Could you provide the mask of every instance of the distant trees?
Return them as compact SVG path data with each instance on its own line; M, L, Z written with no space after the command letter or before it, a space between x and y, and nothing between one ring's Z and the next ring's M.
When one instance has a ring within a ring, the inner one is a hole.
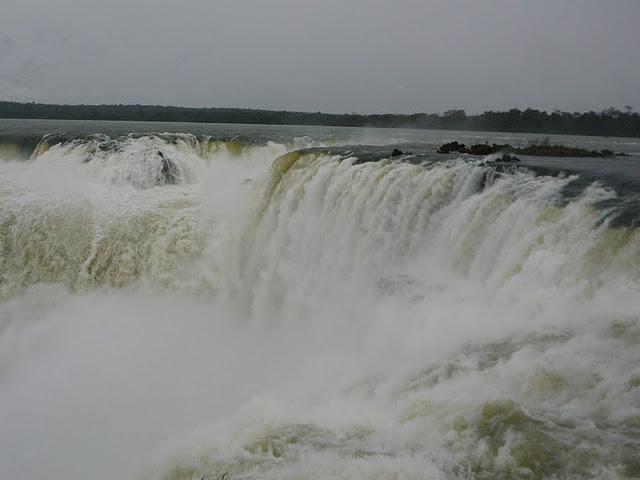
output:
M629 108L623 112L614 108L609 108L598 113L593 111L582 113L572 113L555 110L551 113L532 109L523 110L513 109L507 112L497 112L489 111L473 117L468 124L469 128L476 130L486 130L495 131L570 134L614 136L640 137L640 115Z
M59 105L0 101L0 118L31 118L64 119L151 121L222 123L279 124L388 127L438 129L545 133L640 137L640 116L630 105L621 110L609 108L599 112L572 113L555 110L551 113L530 108L523 110L515 108L508 111L487 111L478 115L467 115L465 111L460 109L449 110L441 114L416 113L407 115L389 114L362 115L357 113L343 114L331 114L316 112L275 111L232 108L200 108L142 105Z

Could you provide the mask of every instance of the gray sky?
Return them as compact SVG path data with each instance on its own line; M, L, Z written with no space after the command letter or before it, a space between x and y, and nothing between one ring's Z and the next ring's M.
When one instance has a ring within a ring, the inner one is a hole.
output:
M640 110L640 0L182 0L3 0L0 9L0 99L72 103L130 103L208 106L230 106L336 112L438 112L453 108L464 108L471 112L527 106L575 111L630 106Z

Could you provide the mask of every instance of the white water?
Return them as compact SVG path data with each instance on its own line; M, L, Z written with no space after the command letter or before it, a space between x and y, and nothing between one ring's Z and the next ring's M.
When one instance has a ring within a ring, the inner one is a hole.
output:
M48 148L27 163L0 162L0 239L1 243L0 312L0 478L142 478L189 479L229 472L235 478L631 478L639 472L640 384L640 239L637 230L609 229L593 204L614 194L595 184L567 204L560 192L573 178L536 177L523 171L494 178L484 190L478 189L491 167L462 161L421 166L386 162L353 165L351 160L317 154L276 158L292 148L278 144L240 149L221 144L205 149L188 135L173 143L149 136L122 140L117 151L97 151L88 142ZM163 185L158 150L178 165L178 185Z

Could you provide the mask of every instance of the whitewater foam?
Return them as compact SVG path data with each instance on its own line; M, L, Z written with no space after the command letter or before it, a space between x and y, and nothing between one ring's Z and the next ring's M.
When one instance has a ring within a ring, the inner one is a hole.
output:
M230 472L233 478L632 478L640 472L638 457L640 414L640 236L632 227L613 228L615 191L595 182L570 197L564 194L578 175L541 176L523 168L504 170L485 160L359 161L357 147L344 154L322 148L287 153L299 145L223 143L189 136L143 135L119 139L85 138L49 144L26 162L0 162L0 293L0 466L8 478L128 478L193 479ZM158 181L163 166L159 151L179 168L176 183Z

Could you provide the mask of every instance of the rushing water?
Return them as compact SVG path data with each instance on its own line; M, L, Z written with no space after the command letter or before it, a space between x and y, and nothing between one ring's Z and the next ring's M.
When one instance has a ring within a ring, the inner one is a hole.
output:
M630 155L613 159L524 159L518 166L495 163L494 159L436 155L437 144L454 139L523 144L540 139L534 135L296 127L24 121L0 120L0 479L214 479L228 471L231 479L619 479L640 477L640 140L553 136L550 141L588 148L610 148ZM393 160L388 156L395 147L412 153Z

